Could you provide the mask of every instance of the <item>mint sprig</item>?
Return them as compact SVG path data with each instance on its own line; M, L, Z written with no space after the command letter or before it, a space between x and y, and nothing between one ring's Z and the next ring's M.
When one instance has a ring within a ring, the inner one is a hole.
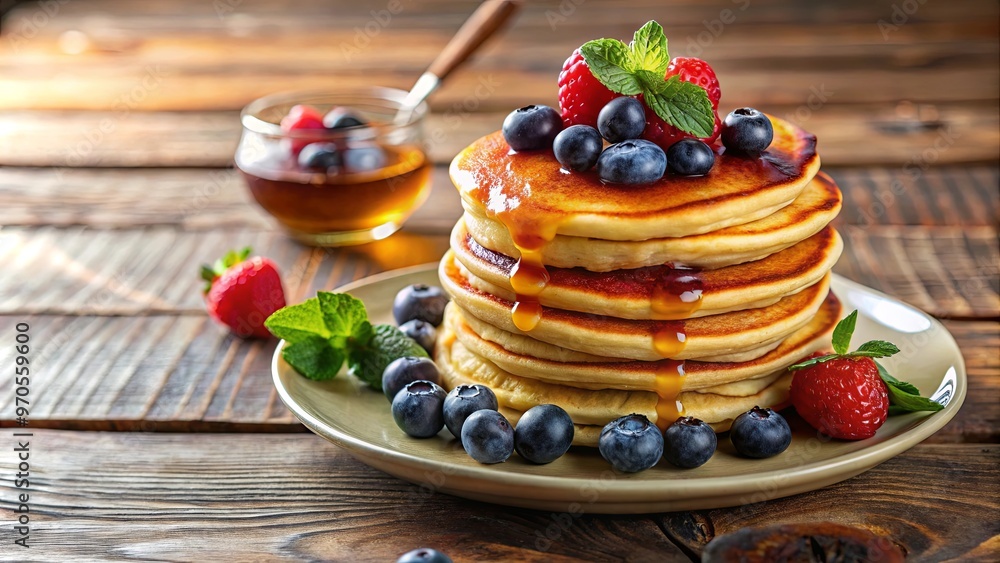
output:
M403 356L428 356L423 348L392 325L372 325L368 319L367 312L361 301L347 294L320 291L317 296L299 304L285 307L272 314L265 322L265 327L275 336L287 341L282 353L283 359L299 373L307 378L320 381L334 379L346 361L355 376L374 388L380 390L382 370L392 361Z
M882 340L873 340L863 343L854 352L849 352L850 344L857 321L858 313L856 309L835 326L832 337L832 343L835 353L813 358L790 366L788 370L797 370L836 359L861 357L880 358L892 356L900 351L896 345ZM899 380L891 375L879 362L875 362L880 377L887 386L890 404L889 415L893 415L919 411L938 411L944 408L943 405L921 395L917 387L907 382Z
M656 21L649 21L634 33L633 40L628 45L617 39L604 38L590 41L581 46L581 52L593 75L603 84L614 92L629 96L642 95L647 105L665 122L697 137L709 137L712 133L715 119L711 104L706 91L696 84L680 81L678 77L665 78L665 73L670 60L667 48L667 39L661 26Z

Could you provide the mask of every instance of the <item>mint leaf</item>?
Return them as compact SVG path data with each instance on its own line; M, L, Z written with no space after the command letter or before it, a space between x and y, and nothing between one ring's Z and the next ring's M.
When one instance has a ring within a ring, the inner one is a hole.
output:
M920 396L920 392L917 387L907 382L901 381L892 376L880 363L876 362L880 377L886 384L888 390L890 402L889 415L903 414L911 412L926 411L931 411L935 412L943 409L944 405L927 398Z
M910 394L893 385L887 385L890 399L890 414L901 414L910 412L929 411L935 412L944 409L943 405L928 398L923 397L918 394Z
M392 325L375 325L372 338L365 345L355 347L350 349L348 360L351 373L375 389L382 390L381 382L382 374L388 364L401 357L407 356L428 357L426 351L413 340Z
M638 80L632 73L631 56L627 46L619 40L606 38L589 41L581 46L581 52L592 73L600 82L613 91L625 95L638 95L642 90Z
M651 20L636 31L629 46L629 51L632 69L641 70L646 70L658 75L658 79L662 82L670 59L667 48L667 39L661 26L655 21Z
M282 351L282 358L299 373L309 379L323 381L332 379L337 375L345 360L345 352L341 349L334 348L323 338L314 335L297 342L286 344Z
M805 368L813 365L831 360L840 357L839 355L835 354L826 355L810 359L793 365L788 368L790 370L796 370Z
M706 91L698 85L680 81L677 76L671 76L659 92L648 89L643 92L644 98L647 104L658 116L669 124L697 137L707 137L711 135L714 125L714 114Z
M910 383L901 381L891 375L881 363L875 361L881 379L889 386L893 386L903 391L903 392L915 395L920 395L920 392L918 388Z
M349 337L353 336L359 325L367 320L367 313L363 303L355 297L345 293L336 293L320 291L317 295L320 310L326 326L331 336L340 336Z
M892 356L900 351L898 347L890 342L878 340L873 340L860 345L857 350L847 355L852 356L863 356L877 358Z
M838 323L833 331L832 342L833 347L836 353L841 354L847 354L850 348L850 343L856 324L858 313L856 309L854 311Z
M303 341L313 336L317 336L325 340L332 336L327 327L317 298L312 298L299 304L285 307L273 313L264 323L266 328L275 336L291 343Z

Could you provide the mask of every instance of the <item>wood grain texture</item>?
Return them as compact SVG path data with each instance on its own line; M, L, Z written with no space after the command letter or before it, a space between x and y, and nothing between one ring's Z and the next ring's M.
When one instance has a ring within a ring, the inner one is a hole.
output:
M109 109L118 104L133 110L237 109L253 98L271 91L373 83L408 88L473 9L469 2L402 2L402 11L378 23L368 4L341 0L337 2L285 5L285 11L257 2L222 2L221 7L201 6L182 11L160 2L139 9L118 0L61 7L58 14L31 28L38 6L27 4L8 15L9 41L0 43L0 108ZM919 16L887 33L877 23L892 17L891 7L856 1L847 6L831 2L812 8L790 8L783 2L636 2L626 5L596 0L568 4L552 1L528 3L515 25L444 86L435 103L459 103L471 93L483 75L491 75L500 86L488 101L493 108L511 108L555 96L554 76L566 55L584 41L601 36L629 37L639 22L654 18L668 23L673 55L705 56L725 80L725 94L739 104L803 104L811 88L823 85L835 93L836 103L891 102L906 98L922 102L994 100L1000 73L997 69L997 5L970 1L945 7L921 6ZM729 24L711 25L727 9L732 11Z
M241 132L237 111L150 112L78 111L0 111L0 165L58 167L170 167L189 166L230 167ZM825 166L883 164L920 169L944 164L995 161L1000 140L1000 110L995 102L955 103L894 103L837 105L834 97L820 107L807 105L812 92L806 89L798 102L759 104L760 109L798 124L818 136ZM434 103L435 112L427 118L425 130L429 154L434 163L447 164L460 150L474 140L499 128L509 110L517 105L504 106L498 111L484 111L478 101ZM547 90L531 101L555 104L554 91ZM721 111L729 111L738 100L726 97Z
M265 214L255 205L238 173L232 169L101 169L0 167L0 225L118 228L162 226L175 226L185 230L208 230L238 227L264 229L272 225ZM837 223L842 229L850 226L905 225L995 227L1000 219L1000 168L994 164L974 166L933 166L924 170L899 167L825 167L844 192L844 206ZM460 200L443 165L433 168L431 196L407 223L409 231L446 234L461 214Z
M711 538L744 527L789 522L832 521L872 532L901 547L912 561L988 559L998 556L998 484L988 476L1000 459L1000 449L971 445L921 445L849 481L811 493L729 509L636 516L575 516L485 505L431 492L367 468L338 448L312 435L245 435L134 433L80 433L38 430L32 440L32 549L15 554L22 561L101 559L194 561L217 560L328 560L391 561L401 553L423 545L442 549L458 561L620 561L689 561L697 558ZM6 466L1 478L0 515L8 522L14 509L11 472ZM907 474L907 490L921 491L915 495L900 489L899 474Z
M9 266L0 273L0 312L84 315L147 315L161 313L201 313L204 308L202 300L202 282L196 275L199 265L210 262L234 247L252 246L257 254L270 257L280 268L288 302L297 302L322 289L329 290L356 279L379 272L438 260L447 248L447 237L404 231L390 238L366 245L341 249L308 248L277 232L242 228L192 232L179 231L168 226L117 230L77 228L30 229L0 228L0 258Z

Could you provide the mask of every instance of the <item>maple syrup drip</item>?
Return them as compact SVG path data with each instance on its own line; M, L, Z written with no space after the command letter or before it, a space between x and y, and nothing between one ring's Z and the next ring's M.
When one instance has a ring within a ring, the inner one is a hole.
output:
M659 323L659 327L655 331L652 336L653 346L659 355L665 358L673 358L685 349L686 341L686 335L682 322L666 322L664 323Z
M525 332L529 332L535 328L540 320L542 315L542 307L538 300L530 297L523 297L519 296L517 301L514 304L511 313L513 322L518 329Z
M655 318L672 320L688 318L701 307L703 295L704 284L699 271L695 269L677 268L668 265L663 267L660 274L652 285L651 306Z
M539 251L521 250L521 257L512 268L510 275L510 282L515 292L520 296L537 296L543 291L549 280L549 275L541 261Z
M656 405L657 419L656 423L662 432L681 416L684 411L683 406L679 399L685 374L684 361L668 360L661 363L655 377L656 392L659 398Z

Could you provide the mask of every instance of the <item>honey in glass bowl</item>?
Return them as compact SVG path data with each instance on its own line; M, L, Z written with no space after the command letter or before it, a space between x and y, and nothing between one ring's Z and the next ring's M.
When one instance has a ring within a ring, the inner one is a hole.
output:
M276 94L252 102L242 113L243 133L235 158L236 166L241 172L254 199L293 237L307 244L321 246L336 246L362 243L387 237L400 228L404 222L427 198L430 188L430 163L425 153L421 125L427 106L418 107L404 123L392 123L406 92L381 87L341 92ZM345 165L316 170L300 165L298 155L305 146L314 142L333 144L341 152L362 148L379 147L385 159L377 169L357 171ZM311 106L323 114L336 108L346 108L366 121L367 125L338 129L304 129L282 132L279 122L296 105Z

